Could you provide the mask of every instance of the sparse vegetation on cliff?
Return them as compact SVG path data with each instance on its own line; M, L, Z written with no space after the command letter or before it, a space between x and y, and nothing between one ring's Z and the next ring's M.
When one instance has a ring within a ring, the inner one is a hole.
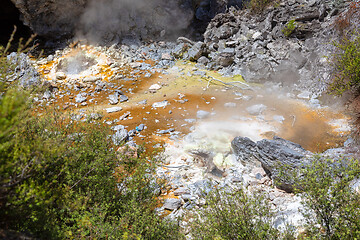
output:
M272 4L275 4L279 2L278 0L250 0L245 3L245 7L246 7L254 14L259 14L263 12L266 8Z
M329 90L336 95L342 95L345 91L349 90L356 94L356 95L360 94L359 90L360 86L360 35L357 31L351 36L345 36L339 41L333 43L336 48L336 52L330 59L333 69L332 80L329 87Z
M292 20L290 20L285 26L282 30L282 31L285 36L285 37L289 37L294 31L296 27L296 23L294 19Z

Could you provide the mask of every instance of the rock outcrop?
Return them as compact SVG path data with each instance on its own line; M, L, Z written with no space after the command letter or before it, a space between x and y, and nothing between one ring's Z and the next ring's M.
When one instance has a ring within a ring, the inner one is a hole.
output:
M24 24L30 27L32 31L40 36L46 37L52 39L56 39L65 36L70 36L74 32L77 22L79 18L84 12L87 0L66 0L60 1L38 0L11 0L20 11L22 15L22 20Z
M125 36L130 35L144 39L148 37L155 38L163 38L164 36L186 34L194 33L200 25L206 26L209 21L217 14L221 12L225 12L228 7L233 6L241 6L243 0L178 0L174 1L158 0L149 1L143 0L132 1L126 0L65 0L61 1L39 0L11 0L22 14L22 21L34 31L37 35L51 39L55 39L72 36L76 34L82 37L86 37L96 41L104 40L111 41L118 41Z
M9 82L18 81L19 85L25 88L37 87L41 82L39 73L38 72L34 67L29 56L23 53L17 53L13 52L7 56L7 60L11 63L14 68L10 70L11 72L6 80Z
M247 137L236 137L232 142L232 147L235 154L240 161L244 164L258 160L265 171L274 181L275 185L279 188L288 192L292 192L295 183L291 179L291 173L287 176L280 176L281 168L286 167L286 169L292 169L299 168L309 163L312 153L306 150L299 145L276 136L272 140L264 139L255 143ZM282 174L288 174L284 170Z
M281 1L278 6L268 8L261 14L251 14L249 10L239 10L231 7L226 13L217 14L210 22L204 35L204 41L207 50L203 52L203 56L209 59L205 65L203 60L199 65L209 69L215 69L226 75L242 75L246 81L260 83L271 81L278 83L296 92L307 92L307 99L318 97L326 88L326 83L329 79L330 68L326 56L330 55L334 48L330 43L338 38L340 34L335 23L340 14L348 9L348 3L337 5L327 1L317 0L313 1L301 0Z

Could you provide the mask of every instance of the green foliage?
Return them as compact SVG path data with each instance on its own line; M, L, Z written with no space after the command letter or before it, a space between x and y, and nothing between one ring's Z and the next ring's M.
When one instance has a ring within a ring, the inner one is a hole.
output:
M0 101L0 228L30 233L36 237L44 239L84 238L97 239L182 239L176 224L164 221L155 214L154 210L158 204L156 190L161 189L161 185L154 176L155 164L151 163L144 158L136 158L126 155L120 155L115 150L108 136L111 132L99 124L82 123L81 125L72 122L67 118L55 112L40 118L34 115L31 110L30 94L15 87L8 87Z
M220 190L215 190L207 196L207 205L196 213L195 221L192 224L192 234L195 239L264 239L278 239L280 236L280 232L273 227L273 213L270 209L270 205L261 194L255 194L251 196L247 194L242 190L237 190L230 194Z
M303 203L305 210L303 213L306 219L306 228L308 232L305 238L312 239L360 239L360 195L351 188L350 183L355 179L360 176L360 166L358 160L340 159L341 160L325 159L317 157L311 164L298 171L294 172L293 176L295 177L298 186L298 192L303 193Z
M359 94L360 86L360 34L354 31L353 36L344 36L340 41L332 43L336 48L336 53L332 56L331 60L331 64L333 68L332 80L329 86L330 92L336 95L342 95L345 91L350 90Z
M282 31L285 36L285 37L289 37L294 31L296 27L296 23L294 19L292 20L290 20L285 26L282 30Z
M276 5L278 2L278 0L250 0L246 2L245 5L246 8L250 9L251 13L255 14L259 14L263 13L266 8L271 5Z

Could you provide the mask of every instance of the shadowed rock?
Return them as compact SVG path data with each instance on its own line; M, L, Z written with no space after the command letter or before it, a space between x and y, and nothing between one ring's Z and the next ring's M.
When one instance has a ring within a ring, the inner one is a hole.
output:
M255 143L247 137L236 137L232 142L232 147L235 154L241 162L245 164L251 162L253 163L260 162L266 173L273 179L276 186L277 187L288 192L292 192L295 183L291 180L290 172L283 172L284 176L280 178L280 169L285 166L288 171L295 168L301 168L304 164L308 164L310 158L313 154L303 148L298 144L289 141L276 136L272 140L264 139Z
M223 177L224 172L221 170L214 164L213 159L213 155L210 153L205 151L199 150L193 150L189 151L189 154L196 158L197 158L201 165L206 167L206 172L209 173L214 176L219 177Z

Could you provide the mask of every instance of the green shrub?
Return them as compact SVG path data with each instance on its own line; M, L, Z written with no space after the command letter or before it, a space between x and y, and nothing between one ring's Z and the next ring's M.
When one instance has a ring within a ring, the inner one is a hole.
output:
M290 20L285 26L282 30L282 31L285 36L285 37L289 37L294 31L296 27L296 23L294 19L292 20Z
M303 204L305 208L303 214L306 220L306 224L307 236L303 238L314 239L360 239L360 195L351 188L350 183L355 179L360 176L360 166L358 160L340 159L341 160L325 159L317 157L311 164L298 171L293 172L293 176L296 182L299 186L297 192L302 194L303 200Z
M345 91L349 90L358 95L360 92L360 33L354 31L353 36L344 36L340 41L332 43L336 48L336 53L332 55L330 59L330 63L333 68L332 80L329 85L329 91L336 95L342 95Z
M245 5L246 8L250 9L251 13L255 14L259 14L263 13L265 9L269 6L273 4L277 4L278 0L250 0L246 2Z
M263 239L278 239L280 236L280 232L273 227L273 213L270 209L270 205L261 194L255 194L251 196L242 190L234 191L233 193L229 193L219 190L215 190L207 196L206 205L196 213L194 222L192 222L191 229L192 229L191 233L194 239Z
M155 163L149 161L143 157L133 157L126 155L119 155L108 137L111 131L99 124L73 122L63 115L55 112L50 111L42 117L35 116L32 110L31 95L15 86L8 86L0 99L0 229L7 231L13 230L26 233L41 239L80 239L84 238L99 239L181 239L177 224L165 221L156 215L154 210L158 205L158 193L162 186L155 176Z

